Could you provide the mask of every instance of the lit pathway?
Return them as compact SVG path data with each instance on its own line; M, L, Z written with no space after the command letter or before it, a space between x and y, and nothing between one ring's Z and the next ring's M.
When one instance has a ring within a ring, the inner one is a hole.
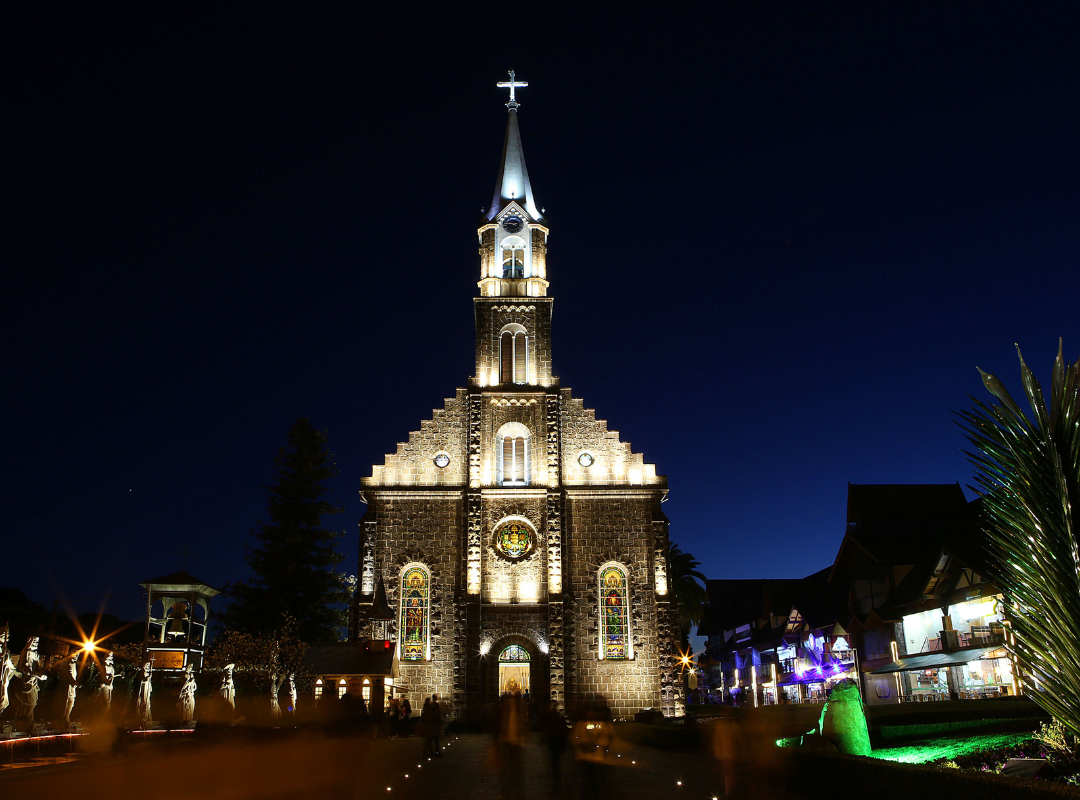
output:
M417 739L376 742L367 756L370 764L379 764L379 770L386 783L382 788L383 795L394 800L496 800L502 797L497 760L491 736L475 735L447 736L443 742L446 746L443 758L421 762L421 770L409 756L420 751L421 741ZM604 798L709 800L723 795L722 784L710 760L699 753L662 751L616 743L602 790ZM523 753L521 786L515 791L508 791L506 796L512 800L554 797L547 749L543 737L534 735ZM577 800L582 794L578 771L572 753L568 751L563 759L563 786L556 796ZM362 780L356 798L373 797L364 788L368 781ZM758 790L753 796L763 800L763 794ZM374 777L370 768L368 778Z

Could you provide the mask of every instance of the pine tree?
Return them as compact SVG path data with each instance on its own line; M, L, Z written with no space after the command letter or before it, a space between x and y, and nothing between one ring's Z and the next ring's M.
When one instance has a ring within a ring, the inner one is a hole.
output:
M308 419L301 418L288 430L288 446L280 449L276 458L277 478L268 489L269 522L261 524L254 534L256 545L248 551L247 562L254 574L253 581L230 585L231 603L223 618L229 630L256 635L268 635L278 627L284 615L295 620L295 635L302 641L337 641L347 615L342 607L349 599L346 581L334 570L344 557L335 550L335 539L344 534L323 528L322 516L344 511L325 499L331 490L324 483L338 474L325 434L315 429Z

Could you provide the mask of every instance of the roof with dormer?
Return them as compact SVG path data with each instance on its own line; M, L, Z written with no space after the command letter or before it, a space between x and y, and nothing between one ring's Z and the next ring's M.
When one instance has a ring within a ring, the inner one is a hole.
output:
M498 176L491 205L483 216L483 220L489 222L493 220L505 209L508 204L515 201L522 206L533 222L541 222L542 213L535 203L522 146L517 109L511 106L508 116L508 121Z

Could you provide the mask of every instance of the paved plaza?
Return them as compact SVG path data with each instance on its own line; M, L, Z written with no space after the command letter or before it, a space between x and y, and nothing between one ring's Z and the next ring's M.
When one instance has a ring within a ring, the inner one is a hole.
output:
M587 774L569 749L562 758L563 786L555 788L545 738L534 734L523 747L516 779L492 736L477 734L443 737L443 756L429 760L421 756L423 741L418 738L379 740L298 735L241 741L202 742L192 739L141 742L101 757L87 755L69 763L46 760L34 766L0 767L0 796L60 796L67 792L83 794L88 786L109 787L111 797L132 797L156 794L167 786L171 795L197 796L202 800L333 798L386 798L392 800L486 800L564 797L570 799L610 798L710 800L724 795L721 771L710 753L663 751L617 741L595 776L596 789L590 788ZM774 787L744 779L734 793L740 796L785 796Z

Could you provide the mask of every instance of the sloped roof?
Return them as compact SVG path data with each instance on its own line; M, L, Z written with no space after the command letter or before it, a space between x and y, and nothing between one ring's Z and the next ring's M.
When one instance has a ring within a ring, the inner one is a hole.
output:
M971 520L971 512L959 484L849 485L846 533L834 565L834 571L843 563L850 566L857 562L860 553L881 565L913 565L933 556L943 543L953 537L965 537Z
M901 484L867 485L849 484L847 519L848 523L863 523L886 520L944 518L962 514L967 502L959 483L951 484Z
M341 676L356 675L372 675L393 676L394 658L396 650L393 644L387 649L368 649L368 642L343 642L310 644L303 659L303 668L308 674Z
M383 581L380 576L371 604L360 604L360 610L366 620L389 620L394 618L394 613L388 603Z
M212 597L218 595L220 591L184 570L157 578L143 581L138 584L146 589L150 585L154 585L158 589L166 591L200 591Z
M763 616L765 600L765 581L761 579L733 579L727 580L711 579L706 581L706 590L707 596L705 613L697 631L699 635L713 634L745 624Z
M793 604L799 611L808 627L812 629L820 628L836 622L846 608L846 588L830 583L829 578L832 569L830 565L800 581Z
M770 616L782 616L786 618L800 594L805 579L730 579L730 580L706 580L707 599L705 616L698 628L698 635L706 635L730 629Z

